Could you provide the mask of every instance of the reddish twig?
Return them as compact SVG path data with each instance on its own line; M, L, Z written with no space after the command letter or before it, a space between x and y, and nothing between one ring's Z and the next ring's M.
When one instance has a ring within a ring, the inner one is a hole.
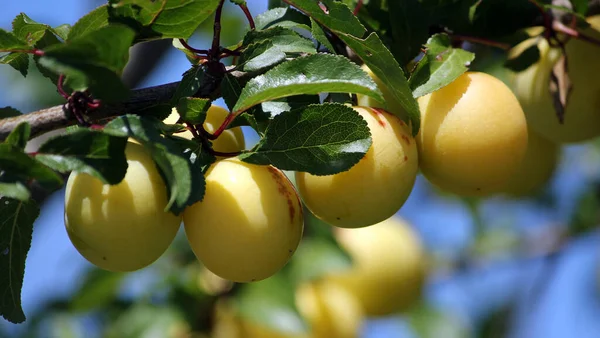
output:
M226 48L222 48L221 51L219 58L222 58L232 56L240 56L241 54L241 47L240 47L233 50L231 50Z
M183 39L179 39L179 42L188 50L197 54L207 54L210 52L207 50L197 49L191 46Z
M504 43L499 42L483 38L458 35L450 34L452 38L459 41L463 41L480 44L498 48L505 50L510 50L511 47L510 44Z
M39 49L26 50L22 50L18 49L17 50L7 49L0 49L0 53L8 52L11 53L24 53L31 54L35 56L42 56L44 55L44 51Z
M212 155L220 157L232 157L240 155L242 153L241 151L235 152L223 152L215 151L214 149L210 148L209 147L209 151Z
M363 3L363 0L358 0L357 5L356 5L354 10L353 13L355 16L358 15L359 12L362 7Z
M64 83L64 74L60 74L57 83L57 90L62 97L67 100L68 100L70 95L67 93L66 92L63 87Z
M205 130L202 126L199 129L204 136L205 137L210 140L214 140L218 138L227 128L235 118L238 115L231 113L230 113L216 131L212 134Z
M255 30L255 23L253 18L248 8L245 3L243 4L239 4L239 6L242 10L247 19L250 26L251 30Z

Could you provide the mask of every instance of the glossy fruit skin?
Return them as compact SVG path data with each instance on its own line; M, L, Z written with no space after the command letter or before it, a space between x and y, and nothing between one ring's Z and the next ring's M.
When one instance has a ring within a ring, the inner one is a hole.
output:
M486 196L501 192L506 183L519 167L527 148L527 123L523 112L515 96L505 84L491 75L475 72L467 72L448 85L435 92L418 99L421 112L421 127L417 139L421 172L432 183L445 191L465 196Z
M310 337L315 338L356 338L360 337L362 327L364 318L364 314L360 302L349 292L344 288L327 280L317 280L312 282L300 285L296 291L296 304L300 313L310 326Z
M95 265L108 271L133 271L148 266L164 253L173 240L181 224L181 217L164 211L167 204L167 190L154 162L147 151L139 144L127 142L125 154L129 165L123 181L116 185L103 184L99 179L84 173L72 173L66 185L65 204L65 226L72 243L82 256Z
M418 236L405 221L395 216L384 221L366 228L356 229L336 229L335 234L337 239L343 248L349 253L353 260L353 267L348 270L338 272L327 277L333 282L337 283L358 299L366 315L371 316L383 316L407 310L419 300L425 282L427 270L427 263L424 250Z
M586 141L600 135L600 80L592 74L600 74L600 47L578 39L570 39L566 44L566 50L568 58L568 72L573 86L564 116L564 124L559 123L548 87L553 66L559 60L561 53L559 48L550 48L548 42L542 38L535 38L524 42L515 48L515 52L537 42L540 53L540 61L521 72L514 73L511 83L513 90L520 102L527 117L530 127L545 138L558 143L573 143ZM600 35L596 30L600 30L600 15L587 18L592 27L584 30L585 33L598 39Z
M295 181L305 205L320 219L332 225L347 228L357 228L371 225L387 219L400 209L412 191L418 170L418 157L416 144L407 125L397 117L381 109L362 107L353 107L367 122L372 135L372 145L363 158L348 171L333 175L318 176L303 172L296 172Z
M303 217L301 203L293 186L281 171L271 166L260 166L243 162L236 158L229 158L215 162L206 173L206 192L203 200L187 208L184 212L183 219L188 240L197 258L211 271L222 278L237 282L259 281L272 275L284 266L296 250L303 232Z
M225 130L217 139L212 141L213 148L215 151L229 153L237 152L245 149L245 139L241 127L236 127ZM207 116L203 125L206 131L213 133L217 130L229 114L227 110L219 106L212 105L207 112ZM173 124L177 122L179 116L174 109L170 116L166 118L163 122L169 124ZM184 132L175 134L176 136L183 137L187 139L193 139L193 135L189 130Z
M377 108L382 108L390 112L394 112L403 119L407 121L407 115L403 107L393 96L388 88L372 71L365 63L360 67L364 71L372 78L382 93L385 101L385 103L382 103L368 96L360 94L357 94L357 100L358 106L372 107Z
M504 188L504 193L514 197L521 197L530 195L541 189L552 177L559 163L561 146L540 136L535 132L530 130L528 134L528 147L522 163L519 169L513 174Z

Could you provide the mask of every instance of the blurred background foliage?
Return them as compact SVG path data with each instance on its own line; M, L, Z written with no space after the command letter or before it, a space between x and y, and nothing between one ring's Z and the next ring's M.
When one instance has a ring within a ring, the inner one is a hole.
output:
M398 214L412 225L427 250L430 270L421 300L407 312L366 321L361 330L363 337L418 337L423 338L494 337L600 337L600 280L598 223L600 200L600 141L564 146L559 167L545 189L534 196L517 199L498 197L481 200L467 200L440 193L420 176L409 200ZM29 317L24 324L15 325L0 320L0 337L178 337L207 337L206 330L213 324L216 295L243 295L237 300L265 321L283 319L277 315L289 310L289 269L246 290L215 277L198 264L181 232L166 254L148 268L127 274L105 272L94 267L81 258L69 242L63 226L64 190L49 196L35 225L32 246L27 263L23 292L24 308ZM189 66L184 54L171 47L170 40L141 44L134 48L123 79L129 86L137 88L177 81ZM8 67L0 67L0 106L12 106L26 112L62 103L55 88L32 68L27 79ZM104 2L65 0L46 2L25 0L0 4L0 28L9 29L12 18L22 11L39 22L55 25L75 22L80 16ZM318 245L308 249L301 247L289 267L309 264L313 270L342 267L349 262L338 250L319 249ZM228 3L224 12L223 45L233 45L241 39L247 26L241 12ZM504 54L494 49L472 46L478 56L471 69L488 72L503 79ZM209 18L189 42L199 48L206 46L212 35L212 22ZM319 238L329 237L327 226L309 217L306 234ZM254 16L267 9L267 1L252 0L249 4ZM256 141L256 136L246 129L249 146ZM289 328L301 324L283 320Z

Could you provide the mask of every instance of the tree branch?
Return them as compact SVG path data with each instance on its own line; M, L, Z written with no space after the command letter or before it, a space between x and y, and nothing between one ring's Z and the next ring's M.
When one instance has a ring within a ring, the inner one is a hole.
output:
M179 82L176 82L168 84L132 91L132 95L128 101L121 103L103 105L89 115L92 120L97 120L143 110L152 106L169 101L175 92ZM67 118L62 105L52 107L14 117L0 120L0 140L4 140L13 129L22 122L28 122L31 127L31 138L56 129L66 127L76 123L76 118Z
M134 90L128 100L124 102L112 104L104 104L96 110L90 112L89 116L92 121L101 120L112 117L126 114L137 113L144 116L144 110L157 105L167 103L171 100L180 82L174 82L157 86ZM62 105L56 106L25 114L15 117L0 119L0 141L3 141L16 126L23 122L28 122L31 127L31 138L53 130L73 125L77 122L75 118L67 118ZM205 82L200 87L197 96L215 99L220 97L219 84L210 74L205 73ZM234 71L229 74L240 79L245 78L251 74L237 71Z

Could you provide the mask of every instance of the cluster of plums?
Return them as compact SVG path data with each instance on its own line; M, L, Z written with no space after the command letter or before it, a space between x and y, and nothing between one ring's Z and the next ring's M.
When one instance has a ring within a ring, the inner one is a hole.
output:
M182 222L192 250L204 266L218 276L234 282L251 282L265 279L279 271L295 253L303 234L303 205L324 222L334 225L337 238L356 260L351 272L331 276L298 289L297 305L322 337L347 337L340 333L350 325L353 313L380 315L396 311L416 299L425 274L421 247L409 226L393 216L409 197L419 171L434 185L442 190L462 196L484 197L498 194L527 195L544 185L552 175L558 159L561 143L585 141L600 134L600 82L591 76L600 66L596 59L600 47L577 40L568 41L569 74L575 86L562 125L556 119L548 85L551 68L559 57L557 49L548 47L546 40L536 37L523 44L538 43L542 59L525 71L513 74L509 85L486 73L467 72L445 87L418 99L421 112L421 126L417 137L412 137L410 126L369 98L359 96L355 110L368 124L372 137L372 145L362 160L349 170L335 175L318 176L303 172L294 173L294 184L277 168L246 163L236 158L220 158L206 173L206 192L203 200L189 207L179 216L163 211L168 200L165 185L148 152L136 142L127 143L126 154L129 167L123 182L110 186L85 173L73 173L68 180L66 192L65 223L70 239L79 252L93 264L110 271L133 271L149 265L161 256L173 240ZM236 152L246 148L240 127L229 129L213 142L213 149L222 152ZM213 105L208 112L204 127L212 133L229 113L224 109ZM350 318L337 323L318 324L320 313L347 313ZM390 110L402 110L382 83L363 65L381 89ZM252 334L253 324L236 325L240 337L267 337L266 333ZM223 309L221 315L233 323L237 318ZM333 290L332 285L341 286L352 298ZM589 19L593 27L600 25L600 16ZM175 123L178 115L172 115L166 122ZM178 136L193 137L187 132Z

